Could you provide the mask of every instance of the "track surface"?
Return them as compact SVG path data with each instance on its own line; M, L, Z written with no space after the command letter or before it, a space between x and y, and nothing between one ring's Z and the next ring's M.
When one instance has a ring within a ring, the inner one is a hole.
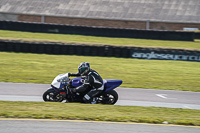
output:
M0 133L27 133L31 132L36 133L40 133L49 132L47 133L63 132L78 133L76 132L87 133L91 132L94 133L104 132L109 133L140 133L138 132L145 133L189 133L187 132L195 133L199 133L200 129L199 127L174 126L159 125L143 124L138 124L116 123L94 122L74 121L63 121L41 120L16 120L4 119L0 118ZM179 108L193 108L200 109L200 92L186 92L178 91L158 90L148 89L126 88L122 88L120 87L116 89L119 95L119 102L117 102L117 105L123 105L146 106L151 106ZM50 85L46 84L36 84L14 83L0 83L0 100L17 101L42 101L42 93L48 89Z
M71 133L190 133L199 133L200 129L199 127L194 127L174 126L159 125L141 124L135 124L115 123L96 122L66 121L62 121L32 120L12 120L6 119L8 120L1 120L0 118L0 133L52 133L62 133L66 132Z
M144 89L134 88L123 88L119 87L115 90L118 92L119 96L119 100L116 104L116 105L120 105L141 106L149 106L162 107L179 108L200 109L200 92L177 91L165 90ZM0 83L0 100L15 101L43 101L42 98L42 94L51 86L48 84L35 84L27 83L29 84L23 83Z

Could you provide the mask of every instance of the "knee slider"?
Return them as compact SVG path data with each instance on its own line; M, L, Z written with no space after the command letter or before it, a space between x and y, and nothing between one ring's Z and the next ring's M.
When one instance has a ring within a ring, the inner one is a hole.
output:
M91 101L91 97L90 96L86 94L83 98L84 102L86 103L90 103Z

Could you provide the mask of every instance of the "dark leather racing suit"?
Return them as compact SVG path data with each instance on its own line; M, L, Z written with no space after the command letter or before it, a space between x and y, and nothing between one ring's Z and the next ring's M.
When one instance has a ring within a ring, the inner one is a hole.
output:
M101 77L95 70L91 69L90 70L86 75L82 76L83 78L84 78L83 83L82 85L78 87L73 90L76 93L81 93L87 90L87 89L91 89L90 90L83 98L83 99L86 103L90 103L92 102L94 97L101 93L104 89L103 80ZM67 75L72 76L77 76L75 77L81 76L79 73L70 73Z

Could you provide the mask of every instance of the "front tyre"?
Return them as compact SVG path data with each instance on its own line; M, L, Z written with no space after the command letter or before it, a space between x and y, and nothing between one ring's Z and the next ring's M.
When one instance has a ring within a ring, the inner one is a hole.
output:
M115 90L111 90L107 92L104 92L102 96L100 96L101 100L102 100L101 103L104 104L113 105L117 102L118 98L118 95L116 91Z
M45 91L43 95L43 99L46 103L46 101L53 102L62 102L63 101L62 96L58 95L60 94L54 91L56 90L50 89L46 91L46 93Z

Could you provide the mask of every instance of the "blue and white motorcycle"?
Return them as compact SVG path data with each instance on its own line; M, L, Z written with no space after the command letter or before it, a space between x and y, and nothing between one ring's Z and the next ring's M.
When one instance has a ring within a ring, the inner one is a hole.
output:
M75 94L71 92L71 88L75 88L82 85L83 83L83 78L79 77L73 78L75 79L71 79L68 77L68 73L63 73L65 74L61 74L56 77L55 78L51 84L51 88L48 89L43 95L43 99L44 101L59 102L64 102L62 101L69 102L78 102L83 103L83 97L89 90L86 91L80 94L81 93L77 93ZM118 99L118 95L116 91L114 89L122 84L122 80L114 79L105 79L103 80L104 84L104 91L96 97L94 98L98 100L95 101L95 103L108 104L112 105L116 103Z

